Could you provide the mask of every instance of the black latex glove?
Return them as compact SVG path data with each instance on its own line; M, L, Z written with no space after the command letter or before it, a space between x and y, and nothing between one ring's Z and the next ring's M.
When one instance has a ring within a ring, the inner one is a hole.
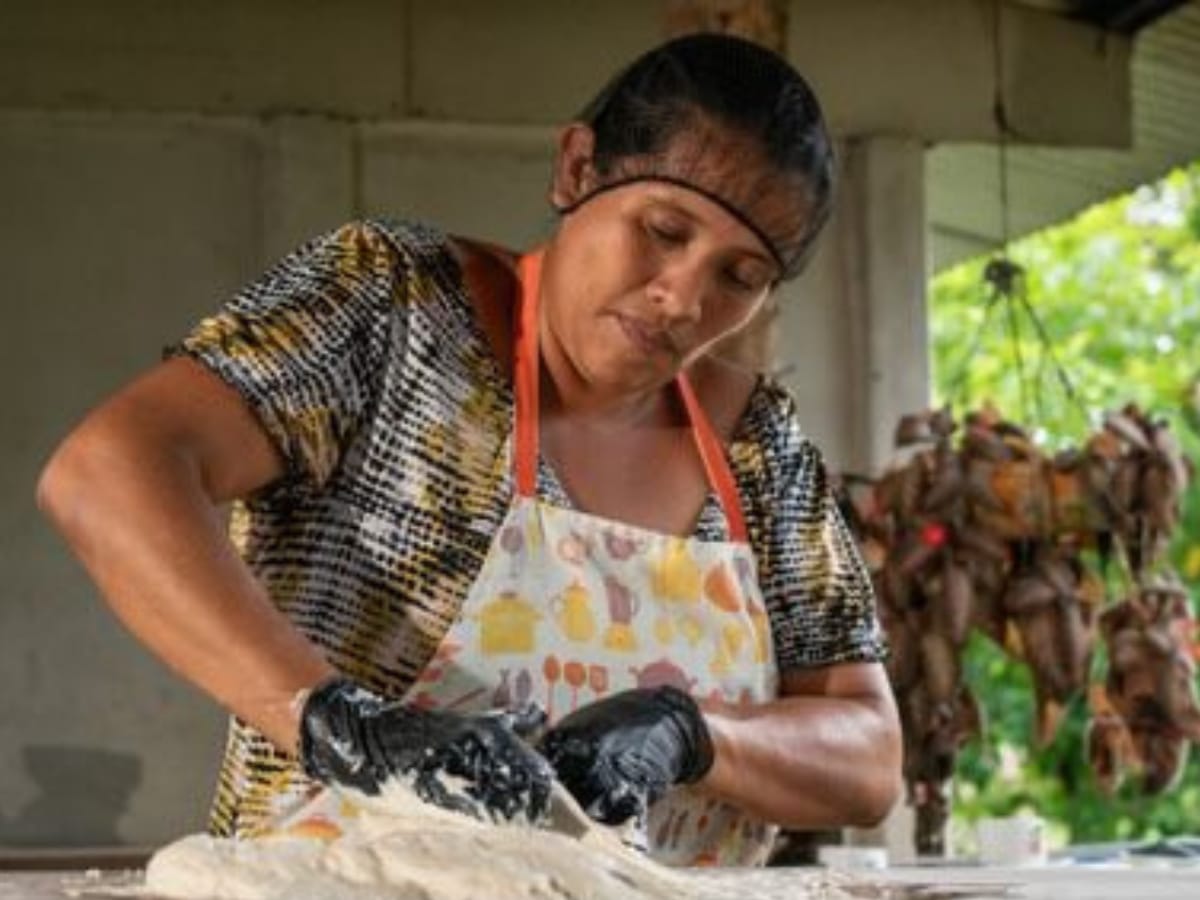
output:
M613 826L635 816L641 818L672 784L696 782L706 774L713 762L713 746L704 719L695 701L686 693L672 686L634 689L618 693L573 712L548 731L538 746L561 780L592 818Z
M346 679L336 678L319 685L308 698L302 711L300 753L305 773L326 784L350 786L370 795L378 794L383 783L395 777L412 787L423 801L485 819L511 819L522 816L533 822L541 820L548 810L553 771L546 760L521 739L544 725L545 713L534 705L521 710L468 715L446 711L422 710L399 701L388 701Z

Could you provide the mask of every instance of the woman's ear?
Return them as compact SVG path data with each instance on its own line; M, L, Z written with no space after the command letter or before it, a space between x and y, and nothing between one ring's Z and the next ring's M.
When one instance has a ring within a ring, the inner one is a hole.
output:
M593 160L594 144L594 133L588 125L578 122L567 125L559 132L558 148L549 195L552 206L558 210L568 209L587 196L596 186L597 178Z

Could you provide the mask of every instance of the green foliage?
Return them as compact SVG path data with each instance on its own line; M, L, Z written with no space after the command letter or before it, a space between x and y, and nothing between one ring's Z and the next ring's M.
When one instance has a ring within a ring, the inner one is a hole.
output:
M1134 402L1157 417L1169 420L1190 458L1200 461L1200 412L1196 387L1200 369L1200 167L1198 162L1132 194L1092 207L1070 223L1026 238L1010 247L1010 257L1025 269L1025 296L1046 330L1054 356L1045 351L1027 311L1019 305L991 304L983 277L984 259L970 261L937 276L932 283L932 338L936 398L952 404L958 414L989 401L1052 448L1079 444L1099 423L1103 411ZM1033 696L1027 669L980 636L967 647L967 680L986 708L990 726L985 741L962 752L956 776L955 808L959 823L1028 807L1049 819L1059 841L1081 842L1149 838L1200 830L1200 753L1194 753L1183 778L1173 790L1157 798L1144 797L1128 782L1111 799L1097 792L1082 752L1087 712L1083 698L1071 706L1055 742L1042 750L1033 747ZM1194 483L1185 498L1184 519L1168 560L1183 575L1194 596L1200 580L1200 487ZM1074 399L1055 373L1055 358L1075 388Z

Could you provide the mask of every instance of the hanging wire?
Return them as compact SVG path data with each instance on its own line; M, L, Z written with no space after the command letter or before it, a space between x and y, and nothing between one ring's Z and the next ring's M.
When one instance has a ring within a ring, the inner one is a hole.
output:
M1000 259L1009 261L1010 219L1008 173L1008 142L1011 132L1005 97L1003 46L1002 0L992 0L993 99L992 114L997 133L1001 238Z
M983 279L988 288L984 317L951 383L949 401L955 405L964 405L968 370L981 343L994 309L1002 304L1005 309L1007 330L1016 372L1022 421L1030 420L1030 396L1033 401L1037 421L1045 421L1045 410L1040 386L1047 359L1052 365L1057 379L1070 403L1081 415L1086 426L1090 424L1088 414L1071 380L1054 351L1053 342L1028 297L1025 270L1010 257L1011 223L1009 147L1011 138L1017 135L1009 118L1005 93L1002 0L992 0L993 121L996 129L1000 228L1000 245L996 254L985 266ZM1039 345L1038 365L1032 376L1027 376L1021 341L1020 314L1028 316Z
M1010 340L1015 364L1022 421L1029 421L1028 389L1021 346L1020 330L1013 298L1018 293L1023 293L1025 271L1011 259L1009 254L1011 230L1008 156L1010 129L1005 98L1003 28L1001 0L992 0L993 22L993 120L997 130L999 201L1001 228L1000 257L985 269L985 280L1003 297Z
M1021 335L1017 312L1017 308L1012 292L1003 295L1007 326L1010 344L1015 366L1019 397L1021 421L1027 423L1030 419L1029 392L1030 388L1025 375L1023 355L1021 344Z
M1015 333L1011 301L1011 296L1019 281L1023 279L1023 269L1009 258L1010 219L1007 158L1009 127L1004 94L1002 28L1000 0L992 0L992 50L993 78L992 117L997 130L999 197L1001 240L998 254L986 264L983 277L989 289L983 320L951 381L949 400L953 406L964 406L967 401L966 392L969 369L987 331L991 316L997 305L1004 305L1011 334ZM1017 361L1019 387L1024 407L1025 383L1018 347Z
M975 358L984 336L987 332L990 319L1000 300L1000 293L992 292L988 297L984 310L983 320L976 329L970 344L967 349L951 380L947 399L952 407L960 407L964 405L966 400L966 381L970 371L970 364Z
M1034 327L1039 339L1043 356L1049 358L1061 387L1068 398L1081 414L1086 423L1088 419L1088 412L1065 369L1059 360L1055 352L1053 343L1041 319L1037 314L1025 293L1021 292L1016 299L1022 306Z

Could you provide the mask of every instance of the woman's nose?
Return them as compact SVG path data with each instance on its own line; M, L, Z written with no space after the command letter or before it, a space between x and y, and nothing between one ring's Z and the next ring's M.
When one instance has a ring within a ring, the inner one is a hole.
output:
M674 324L693 324L699 321L702 314L706 277L702 267L680 261L662 266L650 283L649 290L650 298L664 319Z

